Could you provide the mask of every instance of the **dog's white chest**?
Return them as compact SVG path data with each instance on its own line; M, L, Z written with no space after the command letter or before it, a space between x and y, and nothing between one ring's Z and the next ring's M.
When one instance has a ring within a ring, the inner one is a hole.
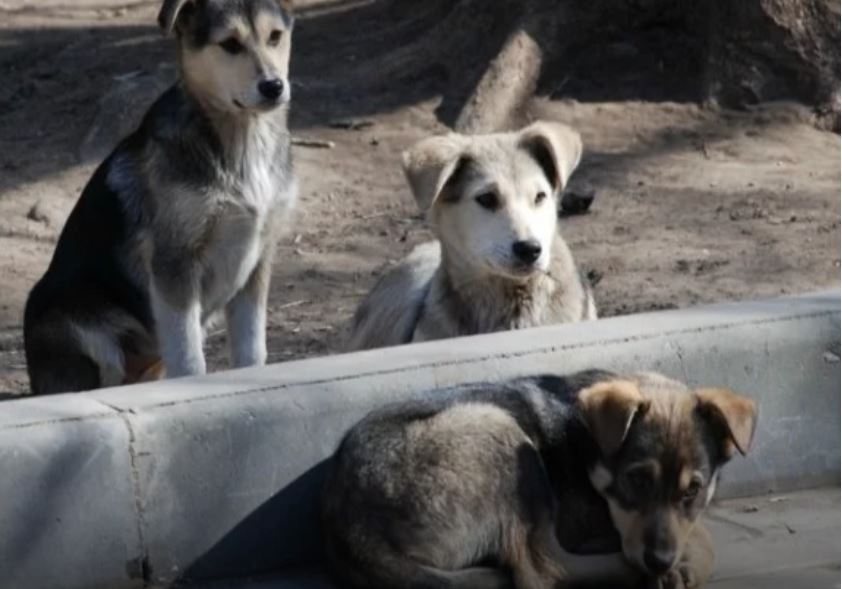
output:
M277 164L271 160L269 154L258 154L244 168L241 176L236 183L236 190L243 206L248 209L255 217L258 224L263 220L281 197L281 187L283 183L283 178Z
M237 138L228 155L235 164L224 176L224 189L219 192L216 199L218 203L212 243L208 252L206 278L203 285L203 307L211 312L222 307L245 285L264 253L268 227L273 216L281 214L293 204L296 195L287 162L278 154L277 143L284 138L271 125L263 125L249 130L248 134Z
M212 313L224 306L245 284L256 266L261 254L260 228L256 218L248 214L223 214L218 218L214 232L214 237L206 253L202 285L202 305L206 313Z

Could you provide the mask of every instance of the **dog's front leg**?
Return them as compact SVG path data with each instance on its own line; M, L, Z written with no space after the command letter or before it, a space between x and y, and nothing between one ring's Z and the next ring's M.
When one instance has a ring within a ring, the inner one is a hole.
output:
M202 312L198 282L186 268L184 272L176 271L177 267L161 263L153 265L150 289L151 304L155 322L156 335L168 378L204 374L206 370L206 364L203 352Z
M232 367L241 367L265 364L267 355L266 342L266 311L271 271L271 261L265 254L259 261L245 285L226 306L226 317Z

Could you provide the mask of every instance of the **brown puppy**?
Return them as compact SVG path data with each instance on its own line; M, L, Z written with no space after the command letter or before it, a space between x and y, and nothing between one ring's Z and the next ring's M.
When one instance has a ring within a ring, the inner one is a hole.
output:
M743 454L747 452L754 434L757 410L754 402L725 389L700 389L691 392L675 381L656 374L642 374L626 380L599 384L583 392L580 398L581 410L602 451L601 457L589 467L589 477L595 489L606 499L614 524L621 536L623 553L636 566L657 575L680 574L687 586L697 586L707 580L711 571L689 571L682 559L688 541L694 534L709 545L708 534L697 526L698 517L714 496L721 466L730 459L736 450ZM707 559L712 567L712 548L703 546L694 556Z
M343 586L375 588L512 587L519 589L547 589L567 583L597 581L628 586L643 580L628 564L659 586L701 586L711 574L714 559L710 539L696 522L713 495L720 468L737 449L747 451L754 429L756 410L753 401L726 390L690 390L678 382L651 373L624 378L602 371L589 371L566 377L548 376L497 384L484 384L439 391L428 399L392 406L373 412L349 432L336 454L325 489L323 512L328 556Z

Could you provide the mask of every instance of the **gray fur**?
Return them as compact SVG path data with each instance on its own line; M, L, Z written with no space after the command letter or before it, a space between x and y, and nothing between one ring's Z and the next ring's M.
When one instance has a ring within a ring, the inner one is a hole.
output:
M324 491L323 516L329 559L343 586L376 589L464 587L478 589L513 586L519 589L550 589L567 580L616 581L618 586L630 585L638 578L619 555L577 556L559 545L555 530L559 507L548 471L556 465L544 463L544 453L561 444L572 429L581 429L568 403L579 387L611 376L595 370L568 378L548 377L503 384L477 385L439 392L427 401L412 402L375 411L349 432L336 454ZM511 569L511 577L495 566Z
M594 369L568 376L548 375L499 383L484 383L436 391L423 399L376 409L349 431L332 460L321 503L328 560L343 587L374 589L514 587L518 589L548 589L588 582L619 588L647 580L664 587L681 586L681 579L696 579L686 587L702 587L713 571L713 543L698 521L714 492L719 469L729 458L733 434L725 423L752 430L756 408L750 400L723 389L690 389L678 382L650 372L622 377ZM652 570L652 555L667 551L669 570ZM603 443L614 436L620 445Z

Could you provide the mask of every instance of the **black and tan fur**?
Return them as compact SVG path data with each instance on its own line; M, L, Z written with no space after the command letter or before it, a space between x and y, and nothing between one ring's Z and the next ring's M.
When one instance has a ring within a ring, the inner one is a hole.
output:
M226 315L232 364L240 367L266 361L265 322L271 263L279 222L294 204L297 192L291 164L287 112L290 95L288 77L292 23L291 3L285 0L164 0L158 21L165 31L175 32L181 79L152 105L137 131L120 143L94 174L67 220L48 270L29 295L24 318L25 347L32 391L37 394L85 390L157 377L202 374L206 369L203 347L204 326L217 311Z
M369 589L514 587L518 589L548 589L571 583L602 581L608 586L635 586L646 580L660 587L697 587L705 584L713 566L713 546L697 519L713 495L719 470L736 448L746 452L752 438L756 411L752 401L726 390L690 390L678 382L650 374L621 377L599 370L564 377L548 376L497 384L474 385L432 393L428 399L391 406L372 413L349 431L335 455L323 495L323 522L330 565L342 586Z
M404 169L419 207L426 212L437 241L420 245L411 254L382 277L360 305L354 318L348 348L361 349L596 318L596 310L590 288L578 271L570 251L557 228L557 198L580 159L582 148L579 134L563 124L539 121L517 132L470 136L455 134L425 139L404 153Z

